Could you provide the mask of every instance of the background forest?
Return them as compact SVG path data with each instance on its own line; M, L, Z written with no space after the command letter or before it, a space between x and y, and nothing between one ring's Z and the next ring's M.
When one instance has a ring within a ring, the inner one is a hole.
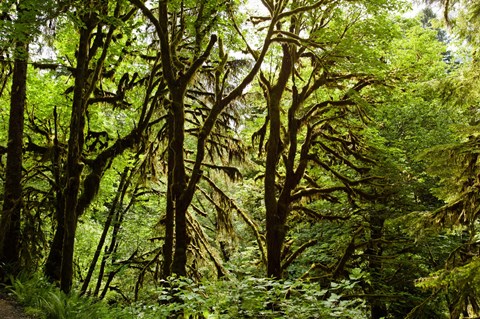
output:
M0 4L0 191L2 203L0 226L0 281L34 316L46 318L480 318L480 243L478 218L480 211L480 132L479 57L480 1L438 1L412 17L411 10L420 4L401 0L157 0L3 0Z

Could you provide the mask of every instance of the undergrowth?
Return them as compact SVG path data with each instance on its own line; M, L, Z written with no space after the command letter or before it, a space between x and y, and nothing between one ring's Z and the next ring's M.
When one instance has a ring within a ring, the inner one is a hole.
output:
M74 292L67 295L61 291L42 277L37 276L26 279L22 277L11 280L12 284L8 288L11 293L24 308L26 314L41 319L89 319L116 318L120 319L127 318L133 318L128 316L120 309L109 307L106 303L97 301L86 297L80 297L78 293Z
M171 278L159 287L144 288L140 302L127 303L110 300L114 305L91 298L80 296L75 292L66 295L42 277L34 277L29 279L21 278L13 279L9 290L24 307L27 314L42 319L111 319L141 318L145 319L178 318L218 319L241 318L319 318L323 319L334 318L357 319L366 318L364 302L341 297L342 291L354 289L355 282L346 281L336 284L328 289L320 289L317 284L298 282L280 282L262 278L250 278L242 280L218 281L196 283L188 279Z

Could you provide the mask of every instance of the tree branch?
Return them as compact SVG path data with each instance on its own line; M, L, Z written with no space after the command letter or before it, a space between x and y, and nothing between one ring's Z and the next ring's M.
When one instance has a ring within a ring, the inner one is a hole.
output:
M289 256L282 266L282 270L286 270L295 259L308 248L314 246L318 241L314 239L315 240L311 240L301 246L294 252Z

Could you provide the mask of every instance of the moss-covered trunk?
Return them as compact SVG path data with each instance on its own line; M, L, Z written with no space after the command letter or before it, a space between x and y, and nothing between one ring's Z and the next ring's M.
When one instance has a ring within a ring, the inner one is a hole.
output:
M23 153L22 149L23 143L24 115L24 111L26 99L26 87L28 51L28 43L18 40L15 44L15 58L11 91L10 111L8 137L4 200L2 214L0 224L0 261L10 266L9 269L13 270L18 269L20 257L21 224L22 196L22 161ZM19 10L20 16L23 10ZM19 16L20 21L23 19Z
M65 231L63 240L60 287L65 292L69 292L71 288L73 275L73 260L75 236L78 216L77 215L78 196L80 188L80 178L84 165L81 158L84 145L84 134L87 103L85 95L88 81L87 77L89 57L90 38L92 27L87 25L86 27L80 29L80 37L77 58L77 66L75 72L75 83L70 124L70 134L68 142L68 147L67 160L65 172L66 186L64 192L64 219Z
M164 280L171 275L171 269L173 258L174 236L175 215L174 211L173 194L173 178L174 156L173 146L169 144L167 154L168 152L167 167L168 170L167 175L167 191L165 221L165 238L162 250L164 263L163 262L162 277ZM173 141L173 125L168 125L168 141ZM173 118L172 114L170 111L168 118L168 123L173 123Z
M289 207L285 202L279 202L278 199L276 175L277 165L279 161L282 150L281 143L281 100L292 70L292 62L290 50L288 44L283 44L283 55L280 73L276 84L271 87L267 84L269 92L269 98L267 102L270 124L269 135L267 145L266 169L265 170L264 193L266 212L266 231L267 253L267 276L277 278L281 278L282 274L281 261L281 254L286 232L285 224L288 213Z
M186 187L186 178L184 152L185 132L184 93L185 95L186 87L172 90L171 94L172 98L172 104L173 124L173 138L168 145L173 152L173 173L172 196L174 200L175 218L175 244L172 268L172 272L180 276L186 276L187 251L189 242L187 229L186 214L187 209L190 203L182 202L181 199Z

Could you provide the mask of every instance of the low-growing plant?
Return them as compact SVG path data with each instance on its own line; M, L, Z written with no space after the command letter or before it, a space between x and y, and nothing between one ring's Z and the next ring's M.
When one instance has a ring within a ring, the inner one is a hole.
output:
M130 318L124 310L112 308L103 302L97 301L90 298L79 296L75 291L67 295L50 283L43 277L37 276L27 278L21 277L11 280L11 285L9 289L13 295L24 308L26 313L36 318L47 319L82 319L91 318L89 319L112 318L118 319L125 318Z
M217 319L240 318L326 318L366 318L366 308L364 303L356 299L348 299L341 296L344 289L350 290L356 282L344 281L326 289L321 289L317 283L310 283L299 281L278 281L270 279L249 277L242 280L233 279L196 283L187 278L176 278L172 277L162 283L161 287L149 291L149 300L158 300L156 305L142 303L136 304L137 314L142 314L142 318L166 318L174 315L183 318L198 318Z
M343 281L333 285L327 289L321 288L318 284L299 281L277 281L272 279L251 277L240 280L233 278L223 280L205 281L197 283L190 279L172 277L161 282L160 286L145 292L141 302L129 304L118 303L111 306L104 302L81 296L75 292L65 294L41 276L12 279L12 284L9 288L12 293L25 308L26 313L40 319L114 319L132 318L155 319L170 318L213 319L246 318L286 318L297 319L318 318L327 319L332 318L357 319L366 318L366 308L364 303L356 299L344 298L343 291L352 291L356 281Z

